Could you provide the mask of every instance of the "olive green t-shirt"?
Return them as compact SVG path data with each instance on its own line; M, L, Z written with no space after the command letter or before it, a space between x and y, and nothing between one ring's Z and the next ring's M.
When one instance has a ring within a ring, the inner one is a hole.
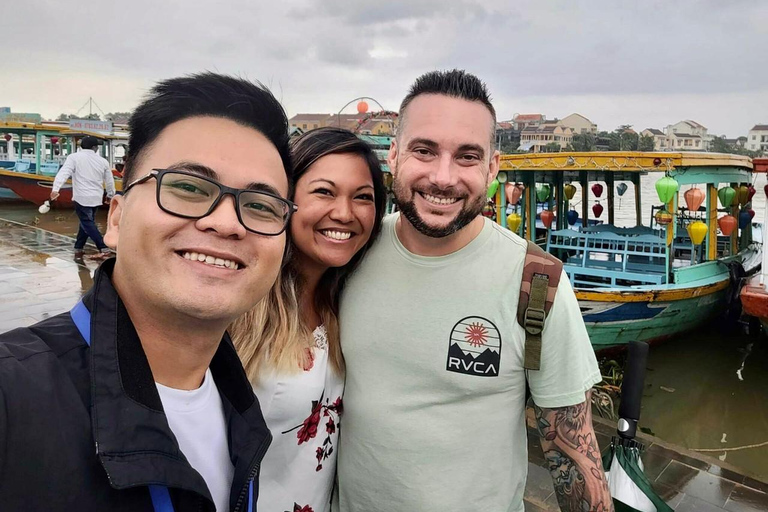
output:
M526 375L523 366L524 330L515 320L527 242L487 219L477 238L455 253L439 257L418 256L406 250L395 235L396 213L385 218L381 236L350 280L343 295L340 314L341 343L346 362L346 384L338 460L338 495L333 510L344 512L523 511L523 496L527 470L527 442L524 416ZM543 333L541 370L527 372L532 399L541 407L562 407L584 402L585 392L602 379L569 278L563 275Z

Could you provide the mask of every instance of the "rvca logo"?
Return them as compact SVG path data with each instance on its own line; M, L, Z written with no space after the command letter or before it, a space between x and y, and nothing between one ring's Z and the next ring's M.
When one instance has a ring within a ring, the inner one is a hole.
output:
M499 375L500 355L502 342L500 332L492 322L482 317L466 317L458 322L451 331L446 369L451 372L479 376L495 377Z

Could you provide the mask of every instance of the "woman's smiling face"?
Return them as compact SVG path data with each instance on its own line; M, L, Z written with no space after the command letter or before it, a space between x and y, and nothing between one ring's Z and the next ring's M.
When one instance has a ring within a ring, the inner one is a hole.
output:
M299 206L291 221L291 236L298 254L293 255L299 259L299 268L309 265L320 271L346 265L352 258L369 240L376 216L373 182L370 169L363 158L355 154L331 154L322 157L312 164L296 183L294 202Z

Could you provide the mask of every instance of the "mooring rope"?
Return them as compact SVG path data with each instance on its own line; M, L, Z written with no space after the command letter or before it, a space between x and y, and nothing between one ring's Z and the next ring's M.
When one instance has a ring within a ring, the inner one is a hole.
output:
M701 449L691 448L692 451L703 452L723 452L738 451L748 449L758 448L768 446L768 441L766 441L761 443L730 448L708 449Z

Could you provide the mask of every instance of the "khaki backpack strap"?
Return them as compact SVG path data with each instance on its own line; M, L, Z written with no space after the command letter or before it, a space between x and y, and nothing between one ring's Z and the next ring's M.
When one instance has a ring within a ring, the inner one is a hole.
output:
M524 329L526 333L524 356L524 368L528 370L539 370L542 346L542 334L547 316L553 303L562 271L562 262L529 240L525 259L519 299L517 316L518 322Z

